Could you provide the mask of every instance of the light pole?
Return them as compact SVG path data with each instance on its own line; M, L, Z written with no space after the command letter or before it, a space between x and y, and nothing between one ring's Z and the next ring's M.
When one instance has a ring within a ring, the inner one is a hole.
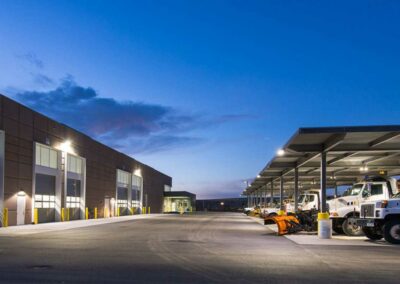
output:
M250 202L251 204L250 199L251 197L247 194L247 207L250 207ZM243 183L247 185L246 186L245 191L249 186L249 182L246 180L244 180Z

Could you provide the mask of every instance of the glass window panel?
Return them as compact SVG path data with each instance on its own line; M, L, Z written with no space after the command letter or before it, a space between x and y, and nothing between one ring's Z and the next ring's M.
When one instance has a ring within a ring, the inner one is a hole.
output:
M55 196L50 196L50 201L54 202L55 200Z
M77 169L76 169L78 174L81 174L82 172L82 160L81 158L77 158Z
M41 164L40 160L41 156L40 149L40 145L36 144L35 151L36 160L36 164L39 165Z
M35 195L35 200L38 201L42 201L42 195Z
M50 208L50 206L49 202L43 202L43 208Z
M67 170L70 171L71 171L71 159L68 157L70 157L68 154L67 163Z
M50 150L50 162L49 166L52 168L57 168L57 152L54 150Z
M43 195L42 200L45 201L49 201L50 199L49 195Z
M41 165L44 166L49 167L50 165L50 149L49 149L45 147L41 147Z

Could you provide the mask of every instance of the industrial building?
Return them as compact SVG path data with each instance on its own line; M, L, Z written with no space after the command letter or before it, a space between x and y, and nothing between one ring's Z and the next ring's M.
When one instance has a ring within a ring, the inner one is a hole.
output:
M1 226L48 222L90 218L97 218L143 213L161 213L163 209L164 189L172 187L172 178L128 156L100 143L80 132L53 120L18 103L5 96L0 95L0 217Z
M196 195L192 193L185 191L171 191L166 188L166 190L164 194L164 212L167 213L180 213L191 212L196 211Z
M248 201L246 197L239 197L237 198L231 198L211 199L197 200L196 203L196 210L199 211L221 211L238 212L242 212L247 205Z

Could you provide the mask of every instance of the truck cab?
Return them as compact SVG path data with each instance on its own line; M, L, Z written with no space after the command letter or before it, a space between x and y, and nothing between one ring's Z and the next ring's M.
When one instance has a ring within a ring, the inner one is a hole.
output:
M379 176L368 178L355 184L344 193L344 195L338 198L328 201L330 212L330 217L333 221L333 230L338 233L344 233L351 236L357 236L363 234L362 228L353 223L349 223L347 219L351 217L355 218L360 216L360 206L365 202L375 201L379 200L388 199L394 194L397 193L397 179Z
M396 193L391 199L388 199L371 202L365 202L360 207L360 218L349 219L349 222L361 227L365 235L372 240L379 240L383 237L387 241L393 244L400 244L400 193Z
M305 191L303 194L302 193L299 197L298 204L298 209L302 211L309 211L315 209L315 210L319 210L321 200L320 199L320 190L313 189Z
M298 197L298 206L297 211L309 211L313 209L318 210L321 201L320 200L320 190L316 189L309 189L311 190L307 190ZM286 213L296 213L296 209L295 207L294 200L292 199L285 199L284 202L285 209ZM279 206L278 209L279 211Z

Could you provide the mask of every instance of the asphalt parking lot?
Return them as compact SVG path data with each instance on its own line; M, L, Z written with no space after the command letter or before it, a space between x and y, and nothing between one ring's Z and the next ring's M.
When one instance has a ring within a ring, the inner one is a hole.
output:
M311 282L316 283L399 283L400 248L382 242L373 244L361 238L349 244L344 240L332 240L333 244L309 244L283 237L278 237L271 229L260 224L251 218L239 213L209 213L192 215L155 215L144 218L127 219L120 222L101 223L86 227L81 226L64 229L59 225L58 229L24 233L20 233L16 230L0 233L0 283L110 283L291 283Z

